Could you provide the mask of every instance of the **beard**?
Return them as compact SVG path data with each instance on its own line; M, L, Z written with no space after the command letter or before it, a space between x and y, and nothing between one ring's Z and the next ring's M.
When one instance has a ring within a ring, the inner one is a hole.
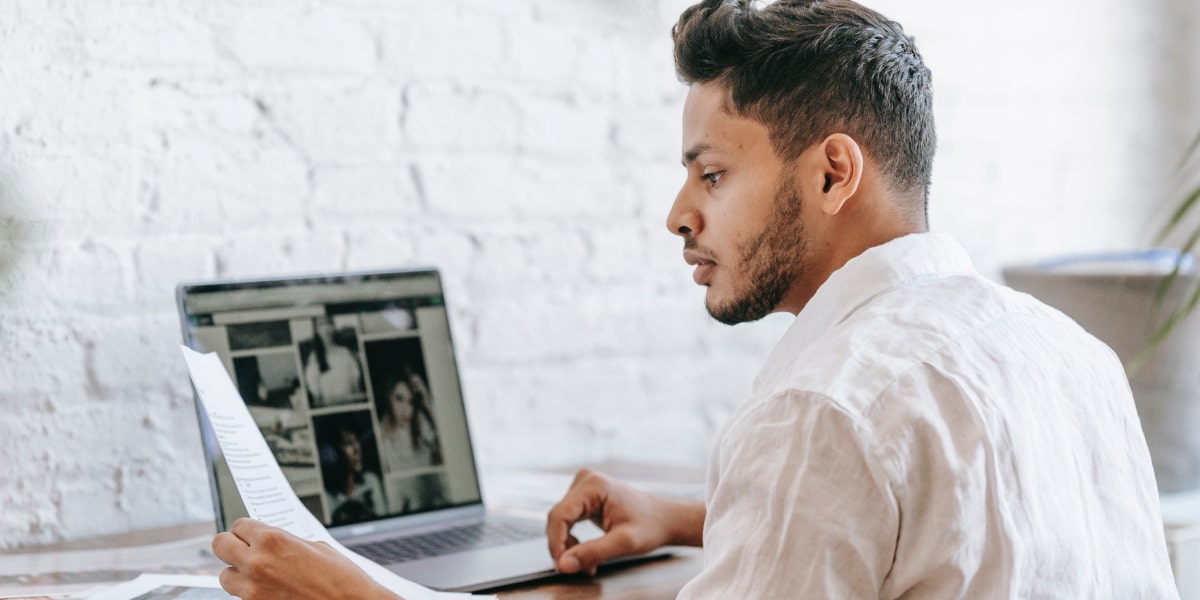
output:
M762 232L737 248L740 259L733 299L721 305L706 302L706 309L715 320L728 325L756 321L773 312L804 271L803 265L809 249L809 240L800 217L802 200L791 181L783 181L776 192L773 211Z

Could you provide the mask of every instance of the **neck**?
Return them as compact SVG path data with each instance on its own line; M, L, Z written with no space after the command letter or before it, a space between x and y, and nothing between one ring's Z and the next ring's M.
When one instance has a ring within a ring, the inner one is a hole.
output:
M862 229L854 230L844 235L834 235L810 242L818 247L810 248L808 264L800 266L800 276L776 311L798 314L834 272L843 267L846 263L870 249L912 233L922 233L926 228L897 224L893 221L891 227L866 227Z

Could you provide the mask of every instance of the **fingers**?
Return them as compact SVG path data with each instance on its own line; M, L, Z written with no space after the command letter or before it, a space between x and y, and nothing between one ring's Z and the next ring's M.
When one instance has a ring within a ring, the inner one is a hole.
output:
M219 582L222 588L230 595L241 598L246 592L247 583L238 571L233 567L228 567L219 574Z
M274 528L257 520L249 518L238 518L230 528L230 532L242 540L248 545L253 545L257 542L264 532Z
M635 546L629 534L624 528L617 528L602 537L575 545L556 559L556 568L563 573L570 573L587 572L591 574L595 574L597 567L604 562L610 559L635 553Z
M293 548L298 544L304 544L304 541L283 529L248 518L241 518L234 522L230 532L252 548L271 554L277 553L289 548Z
M603 478L588 469L583 469L577 475L564 498L551 509L547 516L546 534L551 557L557 560L571 544L570 529L576 523L599 511L603 504L605 495L603 491Z
M567 548L571 527L582 518L583 511L581 504L569 496L550 510L547 519L546 534L550 552L552 557L557 559Z
M235 521L229 532L219 534L213 541L213 550L214 554L244 574L255 570L256 565L263 566L265 557L278 558L297 551L297 547L307 543L282 529L248 518L242 518Z
M571 489L581 484L584 480L597 474L597 472L588 467L582 467L576 474L571 485Z
M222 588L232 595L242 598L395 598L374 582L367 573L327 544L307 542L281 529L248 519L236 521L229 532L221 534L213 541L214 554L232 565L221 573L219 578Z
M223 532L214 537L211 546L213 552L216 557L228 564L235 566L243 564L250 552L250 547L244 540L229 532Z

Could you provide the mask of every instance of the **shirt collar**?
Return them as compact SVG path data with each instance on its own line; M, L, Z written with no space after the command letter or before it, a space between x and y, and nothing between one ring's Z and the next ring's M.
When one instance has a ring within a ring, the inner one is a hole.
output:
M887 290L921 279L976 272L965 250L950 235L934 233L920 233L907 235L869 249L849 261L835 272L823 283L773 349L755 381L755 391L776 380L786 371L796 355L818 339L873 297Z

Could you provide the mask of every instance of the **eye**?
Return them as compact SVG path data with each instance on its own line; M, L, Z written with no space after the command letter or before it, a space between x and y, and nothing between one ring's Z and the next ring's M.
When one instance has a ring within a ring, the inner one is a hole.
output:
M702 178L708 181L711 187L717 185L723 176L724 171L717 171L709 173L703 173Z

